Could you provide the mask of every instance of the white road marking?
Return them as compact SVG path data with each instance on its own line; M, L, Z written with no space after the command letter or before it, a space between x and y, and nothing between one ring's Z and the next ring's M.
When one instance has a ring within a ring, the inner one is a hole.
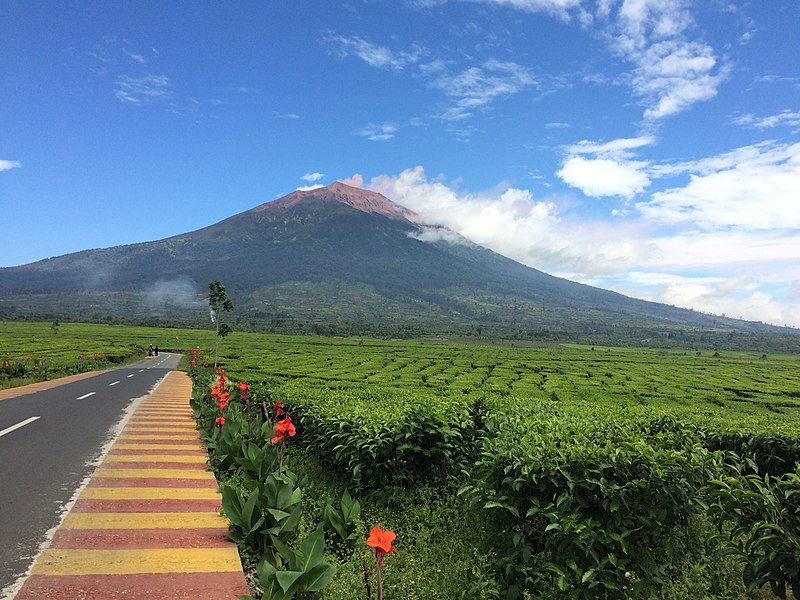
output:
M132 374L130 374L126 376L128 377L126 378L131 378L135 375Z
M145 371L143 370L145 369L143 369L139 370L140 373Z
M109 384L109 386L113 386L118 384L120 383L119 379L118 381L113 382Z
M39 416L34 416L7 428L1 431L0 432L0 437L1 437L39 419Z
M93 395L95 395L96 392L93 391L76 398L76 400L82 400L87 398Z

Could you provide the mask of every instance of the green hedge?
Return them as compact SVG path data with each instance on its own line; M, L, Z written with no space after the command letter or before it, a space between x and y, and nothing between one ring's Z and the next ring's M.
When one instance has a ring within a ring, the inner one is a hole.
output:
M659 562L658 550L666 545L674 528L684 527L697 508L698 492L710 473L717 473L713 456L703 448L696 430L675 419L663 418L653 421L633 419L624 413L613 416L560 410L555 403L543 402L493 411L495 416L488 420L485 440L472 482L462 489L487 509L500 509L513 533L507 555L506 573L519 589L539 589L554 582L563 591L585 597L618 597L635 592L645 582L639 568L646 561ZM651 582L655 572L643 576Z
M325 461L345 471L356 485L373 488L394 484L405 484L422 477L446 473L454 468L463 456L474 429L468 403L463 396L457 399L437 396L433 393L372 386L328 389L294 382L272 389L272 397L283 401L299 425L298 434L311 450Z

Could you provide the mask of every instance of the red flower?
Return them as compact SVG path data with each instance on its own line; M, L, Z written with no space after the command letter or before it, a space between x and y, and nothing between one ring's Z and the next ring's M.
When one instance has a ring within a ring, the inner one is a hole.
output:
M219 386L215 385L214 387L213 385L211 392L212 398L218 399L219 398L221 394L221 390Z
M225 422L226 421L224 416L221 416L216 418L215 422L217 427L221 429Z
M277 400L274 404L274 408L275 416L280 416L285 414L286 412L283 408L282 402Z
M228 400L226 399L222 399L217 402L217 406L220 410L224 410L227 408L228 404Z
M275 435L270 440L271 443L284 442L287 435L291 437L295 436L296 432L295 426L292 422L290 417L287 416L286 418L280 421L275 424Z
M383 530L376 526L371 529L370 534L366 542L368 546L375 548L377 555L381 556L397 550L392 546L392 542L396 539L396 534L390 530Z
M246 392L250 389L250 385L246 382L239 382L238 387L242 392Z
M4 369L5 368L8 368L10 366L9 361L5 360L4 360L2 365Z

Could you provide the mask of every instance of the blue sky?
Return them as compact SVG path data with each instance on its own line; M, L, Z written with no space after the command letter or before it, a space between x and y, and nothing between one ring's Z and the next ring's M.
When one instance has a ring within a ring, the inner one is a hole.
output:
M418 212L425 223L446 225L473 240L542 270L642 297L711 312L800 326L800 31L800 2L755 2L635 0L352 0L345 2L198 3L167 6L162 3L4 3L0 10L4 60L0 62L0 204L9 224L0 242L0 267L84 249L155 239L195 229L298 188L344 179L377 190Z

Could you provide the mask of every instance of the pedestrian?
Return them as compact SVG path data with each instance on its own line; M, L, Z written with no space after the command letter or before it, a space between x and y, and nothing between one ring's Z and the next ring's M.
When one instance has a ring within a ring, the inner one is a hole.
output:
M153 346L151 343L148 348L148 356L151 357L153 356Z
M155 356L158 356L159 354L159 349L157 345L155 347Z

